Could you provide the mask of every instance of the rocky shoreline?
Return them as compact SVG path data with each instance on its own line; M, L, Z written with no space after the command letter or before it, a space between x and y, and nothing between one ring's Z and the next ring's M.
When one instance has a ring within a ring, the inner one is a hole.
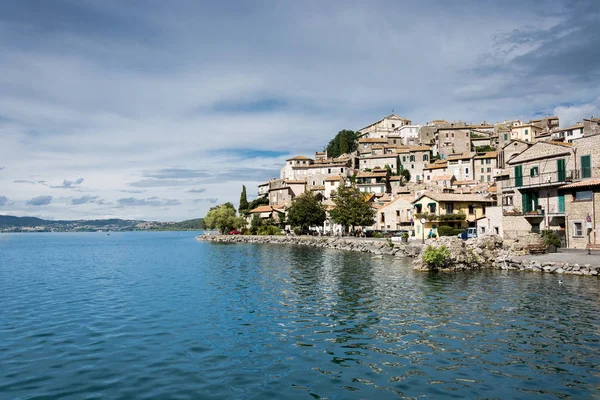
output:
M494 269L528 271L546 273L600 276L600 265L583 264L536 260L534 256L522 257L525 253L525 246L523 242L505 242L500 236L490 235L465 241L454 237L443 237L437 240L430 239L426 240L425 245L413 242L405 243L392 242L384 239L341 237L287 236L221 235L204 235L196 237L200 241L219 243L244 243L301 245L322 248L369 253L377 257L389 256L396 257L414 257L413 265L416 270L430 271L430 269L422 260L423 251L428 246L437 247L446 246L450 252L450 256L445 266L439 271L454 271L489 268Z

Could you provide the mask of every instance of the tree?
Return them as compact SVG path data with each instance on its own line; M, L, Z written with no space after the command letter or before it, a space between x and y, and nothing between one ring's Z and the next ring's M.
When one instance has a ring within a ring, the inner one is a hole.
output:
M248 210L249 204L247 200L246 189L245 185L243 185L239 203L238 211L240 215L248 213L249 209Z
M218 229L222 235L229 232L233 229L239 228L245 224L244 218L236 216L236 212L234 206L230 203L226 203L221 205L213 207L208 211L203 221L204 229Z
M313 226L322 226L326 218L326 214L324 206L318 202L315 196L312 192L308 191L297 197L296 197L288 211L288 221L293 226L299 226L303 228Z
M342 130L330 141L326 148L327 154L330 157L338 157L343 154L352 152L356 150L358 145L357 141L358 139L359 133L351 130Z
M353 231L354 226L369 226L373 224L375 211L366 199L365 194L355 187L340 187L333 198L336 207L330 213L331 219L336 223L340 224L345 227L351 227Z
M248 206L248 211L252 210L260 206L265 205L269 205L269 199L266 197L260 197L251 201Z
M496 148L492 146L488 145L484 145L482 146L476 146L476 148L475 148L477 153L485 152L489 152L496 151Z
M411 178L411 175L409 170L407 169L403 169L401 172L401 176L402 176L404 181L407 182L409 182Z

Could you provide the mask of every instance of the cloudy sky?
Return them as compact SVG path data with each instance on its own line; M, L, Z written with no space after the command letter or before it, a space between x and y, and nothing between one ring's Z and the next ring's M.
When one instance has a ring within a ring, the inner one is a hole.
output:
M117 217L162 220L181 220L203 216L210 206L227 201L237 203L242 184L247 184L250 199L255 196L257 184L277 175L283 160L294 154L310 155L319 150L341 129L358 129L394 111L420 124L436 118L471 122L492 121L558 114L562 127L600 112L600 4L596 0L510 1L449 0L391 1L224 1L16 0L0 0L0 214L68 219Z

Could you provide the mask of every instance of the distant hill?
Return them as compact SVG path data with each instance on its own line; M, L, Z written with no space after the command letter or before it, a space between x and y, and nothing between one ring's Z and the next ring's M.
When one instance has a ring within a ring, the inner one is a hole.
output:
M194 219L178 222L161 222L136 220L110 219L86 220L46 220L34 217L20 217L5 215L0 215L0 231L9 232L32 231L49 231L66 232L106 230L117 231L144 230L198 230L202 229L202 218Z

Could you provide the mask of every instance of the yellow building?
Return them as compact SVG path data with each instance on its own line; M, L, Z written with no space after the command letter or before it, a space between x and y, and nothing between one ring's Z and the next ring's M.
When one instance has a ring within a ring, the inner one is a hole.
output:
M511 127L511 140L521 140L527 142L534 143L538 134L542 133L543 129L539 126L533 123L529 123L527 124L523 124L516 126Z
M494 199L477 194L464 194L436 193L426 192L413 201L415 234L417 238L428 235L431 230L438 237L438 227L441 225L449 226L453 228L465 228L471 226L476 226L476 220L485 216L485 207L494 205ZM420 221L424 219L424 224Z

